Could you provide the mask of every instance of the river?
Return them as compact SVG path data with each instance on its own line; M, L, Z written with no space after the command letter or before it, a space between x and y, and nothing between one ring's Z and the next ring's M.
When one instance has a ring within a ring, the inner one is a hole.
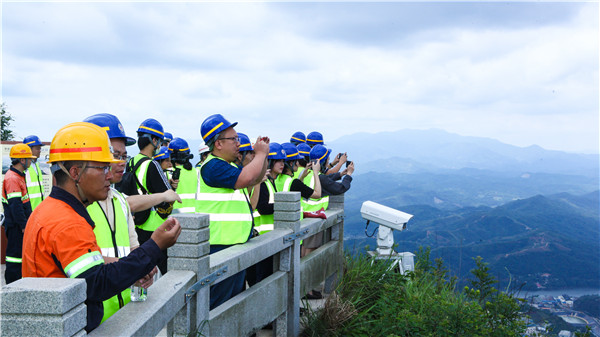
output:
M554 297L565 294L575 297L579 297L585 295L600 295L600 289L588 288L577 288L573 289L546 290L526 291L521 291L518 295L519 298L534 296L536 295L541 296L552 296Z

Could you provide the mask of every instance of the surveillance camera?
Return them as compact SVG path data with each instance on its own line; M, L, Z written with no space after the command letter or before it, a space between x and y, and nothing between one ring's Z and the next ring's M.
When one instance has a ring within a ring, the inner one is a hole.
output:
M406 223L414 216L412 215L371 201L365 201L362 205L361 210L361 214L364 219L374 222L389 228L401 231L406 229Z

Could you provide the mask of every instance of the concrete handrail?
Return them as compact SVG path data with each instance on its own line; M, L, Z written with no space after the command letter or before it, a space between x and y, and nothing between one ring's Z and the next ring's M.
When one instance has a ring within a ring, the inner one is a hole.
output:
M168 266L169 272L149 288L148 299L144 302L130 303L89 334L93 336L115 335L126 336L156 335L167 325L167 334L180 336L198 333L209 336L220 335L247 335L274 320L274 334L278 336L297 336L299 332L299 315L300 297L308 290L325 280L330 284L335 284L335 275L341 273L343 254L343 196L330 197L330 208L326 213L327 219L305 219L300 221L300 197L298 192L280 192L275 194L275 229L244 244L234 246L209 256L209 217L205 214L175 214L182 226L182 232L176 244L168 250L169 259ZM3 287L0 320L0 335L42 335L85 336L85 282L80 279L40 279L26 278ZM270 276L209 312L209 285L214 284L270 256L274 257L274 273ZM300 255L300 240L321 231L325 232L325 244L301 260ZM224 267L228 271L220 275L211 275ZM209 276L211 280L200 286L195 287ZM42 298L47 305L34 305Z

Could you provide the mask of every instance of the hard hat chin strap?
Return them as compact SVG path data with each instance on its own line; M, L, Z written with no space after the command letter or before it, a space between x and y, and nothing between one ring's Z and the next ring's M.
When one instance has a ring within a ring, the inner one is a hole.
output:
M82 174L86 168L87 164L85 161L83 165L82 164L81 170L76 178L72 177L69 172L64 165L63 162L59 162L58 164L61 170L64 172L74 181L77 188L78 194L82 203L86 204L88 203L88 199L87 197L79 185L79 183Z

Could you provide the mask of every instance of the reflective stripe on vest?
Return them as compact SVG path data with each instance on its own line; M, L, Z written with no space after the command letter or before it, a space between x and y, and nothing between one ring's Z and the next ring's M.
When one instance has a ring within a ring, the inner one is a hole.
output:
M5 259L6 262L17 263L22 263L22 258L21 258L6 256Z
M195 213L196 209L196 195L198 183L198 169L194 168L191 170L187 170L180 166L182 165L178 165L175 167L181 168L180 173L179 182L176 191L181 199L182 203L174 202L173 209L173 213Z
M147 220L141 225L135 226L143 230L152 232L158 228L164 221L158 214L155 208L153 206L150 210L150 214ZM138 179L141 184L143 184L149 194L153 194L147 189L147 184L146 180L147 172L149 166L153 160L151 159L143 162L138 169L137 174ZM137 162L146 156L140 153L133 158L134 161L132 167L134 167ZM138 187L138 192L140 195L143 194L141 188Z
M268 232L274 229L274 218L273 214L269 214L265 215L261 215L259 220L260 224L259 226L255 226L256 230L261 234ZM270 180L268 179L264 182L266 186L269 194L269 203L272 204L274 203L275 188Z
M44 191L42 183L43 179L41 170L37 161L31 164L29 168L25 172L26 183L28 194L29 194L31 206L33 211L44 199Z
M120 258L128 255L130 252L129 229L128 220L129 209L125 199L121 193L111 188L113 195L112 199L108 203L109 207L113 206L113 210L115 225L115 239L113 243L112 231L109 226L107 217L103 210L97 202L93 203L86 208L88 212L95 224L94 231L98 245L100 248L103 256ZM102 323L130 301L130 289L128 288L118 294L104 301L103 300L104 314L102 319Z
M196 208L199 213L209 214L210 222L209 228L210 234L210 245L230 245L235 244L247 242L252 226L252 214L246 197L242 190L237 190L226 188L217 188L207 185L199 173L198 186L199 191L197 198ZM223 160L210 154L202 165L202 167L211 160ZM233 164L229 163L233 166L238 167Z
M65 274L70 278L74 278L80 275L80 274L93 267L105 263L99 251L92 251L81 256L66 266L65 270Z
M289 192L290 190L291 184L294 178L291 176L284 174L279 174L275 180L275 185L278 192Z
M310 212L317 211L321 209L327 210L329 201L329 196L325 196L318 199L306 198L301 198L301 203L303 211ZM304 178L304 183L314 189L314 172L312 171Z

